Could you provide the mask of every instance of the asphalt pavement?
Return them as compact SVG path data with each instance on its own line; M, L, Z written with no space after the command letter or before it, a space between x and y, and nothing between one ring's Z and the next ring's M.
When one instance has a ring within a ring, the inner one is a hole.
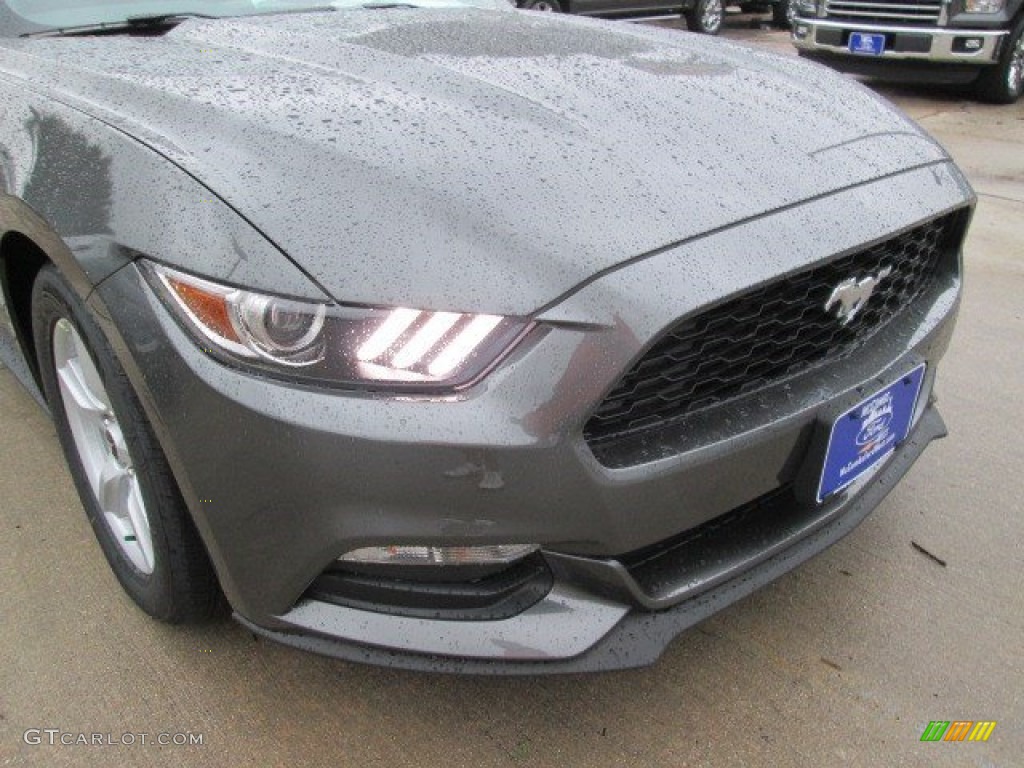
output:
M46 416L2 368L0 379L0 766L467 766L549 765L570 766L1024 766L1024 309L1024 103L998 108L973 103L952 90L890 87L881 90L942 141L967 173L980 197L966 252L966 289L956 336L940 370L937 394L952 436L933 445L882 506L849 537L802 567L681 636L653 668L599 675L524 679L449 677L360 666L301 653L259 640L228 619L202 627L168 627L149 620L122 594L91 535ZM995 721L988 742L924 743L919 738L930 721ZM750 17L731 17L725 36L791 54L785 33L752 27ZM744 141L742 125L723 130L723 142Z

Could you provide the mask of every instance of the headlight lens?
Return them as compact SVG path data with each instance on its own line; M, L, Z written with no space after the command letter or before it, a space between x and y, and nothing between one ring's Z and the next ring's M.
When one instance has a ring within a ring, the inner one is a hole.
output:
M1005 6L1005 0L966 0L965 5L965 11L969 13L984 13L989 14L1001 12Z
M294 300L225 285L156 264L147 264L145 271L167 303L202 343L213 342L211 350L220 357L295 379L405 390L455 389L474 382L523 336L531 324L527 320L493 315L394 308L361 307Z

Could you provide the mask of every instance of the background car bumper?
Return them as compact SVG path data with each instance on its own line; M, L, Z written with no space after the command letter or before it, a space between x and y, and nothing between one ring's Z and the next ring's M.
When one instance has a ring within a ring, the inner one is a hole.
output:
M824 61L842 70L847 63L854 72L885 72L897 67L924 63L945 68L960 67L976 73L977 67L994 64L998 59L1001 43L1007 32L998 30L914 27L813 19L800 17L794 21L792 40L797 49L817 60ZM886 50L879 56L855 55L849 49L850 31L885 35L887 39ZM967 49L962 43L969 39L978 41L978 48Z

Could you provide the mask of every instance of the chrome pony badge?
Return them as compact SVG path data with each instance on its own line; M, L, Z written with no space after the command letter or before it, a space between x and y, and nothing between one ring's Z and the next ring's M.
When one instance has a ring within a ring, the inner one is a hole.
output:
M836 316L844 327L849 323L867 302L877 285L892 272L892 267L886 266L880 270L877 275L870 275L859 280L854 277L848 278L839 283L833 290L824 307L826 312L831 311L834 306L838 305Z

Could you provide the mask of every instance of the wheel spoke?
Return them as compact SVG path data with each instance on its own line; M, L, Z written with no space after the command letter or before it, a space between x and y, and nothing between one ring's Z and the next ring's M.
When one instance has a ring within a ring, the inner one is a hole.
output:
M139 484L135 474L112 458L105 465L98 484L98 499L108 524L122 549L131 561L142 571L151 572L154 560L151 533Z
M105 397L98 397L95 389L91 386L88 375L81 365L81 357L67 359L58 369L57 373L65 397L70 396L74 405L80 410L88 413L101 415L107 413L109 409L109 404ZM91 372L95 374L94 367Z
M128 498L130 491L129 482L131 478L127 471L111 458L104 463L97 485L97 496L101 509L106 513L123 520L129 519Z
M76 335L75 342L78 362L82 380L91 395L104 405L109 412L111 408L109 398L98 371L90 355Z

